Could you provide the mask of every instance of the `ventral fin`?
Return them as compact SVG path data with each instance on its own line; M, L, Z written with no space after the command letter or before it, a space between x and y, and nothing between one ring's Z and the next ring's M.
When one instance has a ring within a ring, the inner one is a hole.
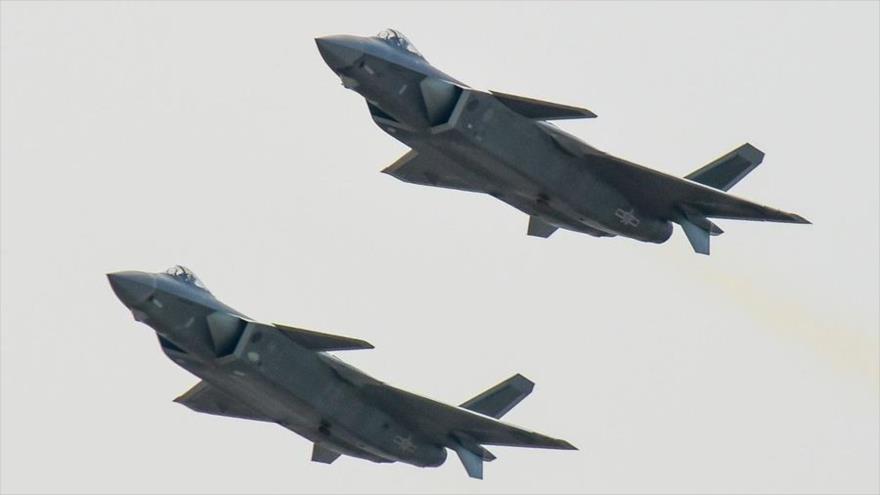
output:
M483 479L483 459L475 453L456 443L452 448L457 454L469 477L477 479Z
M536 237L547 238L555 232L559 228L546 222L538 216L530 216L527 235Z
M315 443L313 446L311 461L319 463L330 464L332 463L341 456L341 454L320 443Z

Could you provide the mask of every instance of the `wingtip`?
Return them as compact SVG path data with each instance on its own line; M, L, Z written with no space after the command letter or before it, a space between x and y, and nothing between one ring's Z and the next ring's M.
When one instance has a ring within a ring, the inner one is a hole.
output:
M352 339L352 345L345 349L337 349L340 350L368 350L375 349L375 346L371 343L367 341L360 339Z
M796 214L792 214L793 223L802 224L807 224L812 225L812 222L801 216Z
M810 225L814 223L801 216L796 213L792 213L784 212L784 218L776 221L778 222L780 221L786 223L796 223Z
M561 443L561 449L564 450L573 450L578 451L579 449L575 446L569 442L567 441L562 440Z

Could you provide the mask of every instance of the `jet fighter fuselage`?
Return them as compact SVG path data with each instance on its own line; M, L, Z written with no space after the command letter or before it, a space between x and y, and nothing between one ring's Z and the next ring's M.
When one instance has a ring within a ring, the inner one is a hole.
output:
M446 405L387 385L338 359L327 351L369 349L373 346L362 340L315 332L283 325L258 323L216 299L188 269L177 266L162 274L131 271L108 274L109 281L118 298L131 310L134 317L156 331L163 352L178 365L201 378L201 382L175 400L198 412L276 423L314 442L312 461L331 463L342 454L377 462L401 462L421 467L438 466L445 462L448 447L457 453L472 477L482 477L482 461L495 459L482 445L489 444L564 449L574 448L566 442L518 428L496 420L530 393L533 384L519 374L459 407Z
M647 242L662 243L672 235L672 223L680 223L697 251L708 254L708 236L722 233L708 218L713 217L805 223L804 218L744 201L722 192L758 165L764 154L747 144L720 158L693 180L679 179L603 153L546 121L550 120L595 117L589 110L496 92L475 90L430 65L403 35L390 29L375 37L340 35L315 39L322 57L343 83L366 99L372 119L382 130L413 149L383 171L405 182L489 194L530 215L528 234L548 238L558 227L599 237L623 236Z
M419 466L434 466L442 464L446 456L445 447L435 444L368 403L355 386L339 377L338 369L343 368L357 381L375 381L365 374L343 363L331 355L310 350L285 335L288 331L269 325L260 325L222 303L205 290L188 284L166 273L121 272L109 276L117 295L131 307L136 319L150 326L157 332L163 352L176 363L204 380L192 397L202 403L197 396L208 388L216 389L213 393L252 411L248 418L274 422L312 441L336 452L377 462L402 462ZM236 410L233 406L218 404L218 409ZM407 448L400 448L400 439L407 439ZM186 393L179 401L188 406Z

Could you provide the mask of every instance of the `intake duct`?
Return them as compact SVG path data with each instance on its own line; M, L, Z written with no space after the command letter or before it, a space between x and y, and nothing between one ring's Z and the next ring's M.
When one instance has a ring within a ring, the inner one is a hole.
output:
M427 77L420 82L420 89L427 113L427 117L429 122L432 127L446 123L449 119L461 95L462 89L458 86L445 80L429 77Z
M222 357L233 353L245 329L246 322L240 318L223 312L214 312L207 316L206 320L213 345L216 357Z

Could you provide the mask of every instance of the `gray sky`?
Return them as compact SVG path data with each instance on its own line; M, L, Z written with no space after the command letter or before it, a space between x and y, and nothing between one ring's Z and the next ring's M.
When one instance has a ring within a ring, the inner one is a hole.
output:
M876 493L880 488L878 342L878 179L880 125L878 3L646 3L376 4L103 2L95 3L2 3L2 287L2 380L0 486L3 492L757 492ZM764 164L733 190L740 196L807 216L813 226L718 221L726 233L714 239L712 257L694 255L679 229L664 246L559 232L547 240L525 237L527 217L492 198L405 184L378 172L407 150L373 125L359 96L344 89L320 58L312 39L328 33L372 34L386 27L399 28L437 67L478 88L498 90L590 108L599 118L562 126L602 150L681 176L748 140L767 153ZM163 357L149 328L135 323L111 292L103 273L124 269L160 270L178 262L192 267L220 299L256 318L365 338L378 348L344 354L345 360L393 384L445 401L458 403L518 371L538 383L534 393L505 419L576 444L578 453L497 447L483 483L468 479L454 455L438 470L343 459L330 466L308 463L310 444L277 426L199 415L170 401L198 380Z

